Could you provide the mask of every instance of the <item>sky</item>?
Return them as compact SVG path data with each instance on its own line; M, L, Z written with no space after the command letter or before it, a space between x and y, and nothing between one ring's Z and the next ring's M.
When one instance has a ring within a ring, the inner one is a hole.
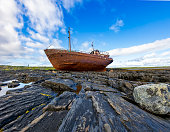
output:
M170 66L170 0L0 0L0 65L41 66L52 66L44 53L44 49L49 48L69 49L68 42L68 28L71 27L71 38L72 50L88 52L92 51L91 44L93 41L94 48L103 51L107 51L114 60L108 67L132 67L165 66Z

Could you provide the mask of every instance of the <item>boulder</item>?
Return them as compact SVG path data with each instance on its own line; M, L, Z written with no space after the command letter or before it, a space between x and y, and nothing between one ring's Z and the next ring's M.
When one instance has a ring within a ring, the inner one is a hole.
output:
M143 108L153 113L158 114L166 114L170 113L170 100L169 102L170 96L170 85L168 84L161 83L159 84L152 84L142 85L134 88L133 95L135 101Z
M8 83L8 88L14 88L20 85L20 84L16 82L11 82L13 83Z

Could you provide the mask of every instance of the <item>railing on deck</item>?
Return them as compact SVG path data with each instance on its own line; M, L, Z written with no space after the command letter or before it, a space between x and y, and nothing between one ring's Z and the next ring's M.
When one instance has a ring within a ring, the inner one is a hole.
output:
M88 52L84 51L72 50L71 52L74 52L85 53L89 54L93 51ZM109 55L109 53L104 51L99 51L100 54L98 55ZM56 49L60 52L70 52L69 50L63 49Z

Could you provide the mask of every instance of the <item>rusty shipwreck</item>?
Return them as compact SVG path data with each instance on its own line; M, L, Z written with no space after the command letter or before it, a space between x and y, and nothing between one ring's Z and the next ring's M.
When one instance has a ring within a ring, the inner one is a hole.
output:
M56 70L74 71L104 71L106 70L106 66L113 62L113 59L108 57L110 56L106 53L101 53L97 50L94 50L94 47L93 50L91 53L87 53L71 51L70 34L70 30L68 31L69 35L69 50L53 49L46 49L44 50L49 60L53 66ZM92 46L93 48L93 43Z

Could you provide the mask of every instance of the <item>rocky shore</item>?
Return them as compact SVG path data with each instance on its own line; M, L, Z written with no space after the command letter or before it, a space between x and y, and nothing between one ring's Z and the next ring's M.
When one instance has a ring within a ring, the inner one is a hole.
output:
M8 71L0 70L0 90L8 86L11 90L7 91L6 95L0 97L0 132L9 132L13 131L30 132L68 132L72 131L85 132L110 132L115 131L119 132L124 131L141 131L168 132L170 129L170 69L164 69L160 70L156 69L144 70L132 70L110 69L105 72L70 72L39 70L10 70ZM28 83L32 82L32 83L21 88L12 90L13 88L18 86L22 83ZM16 80L9 83L3 83L10 80Z

